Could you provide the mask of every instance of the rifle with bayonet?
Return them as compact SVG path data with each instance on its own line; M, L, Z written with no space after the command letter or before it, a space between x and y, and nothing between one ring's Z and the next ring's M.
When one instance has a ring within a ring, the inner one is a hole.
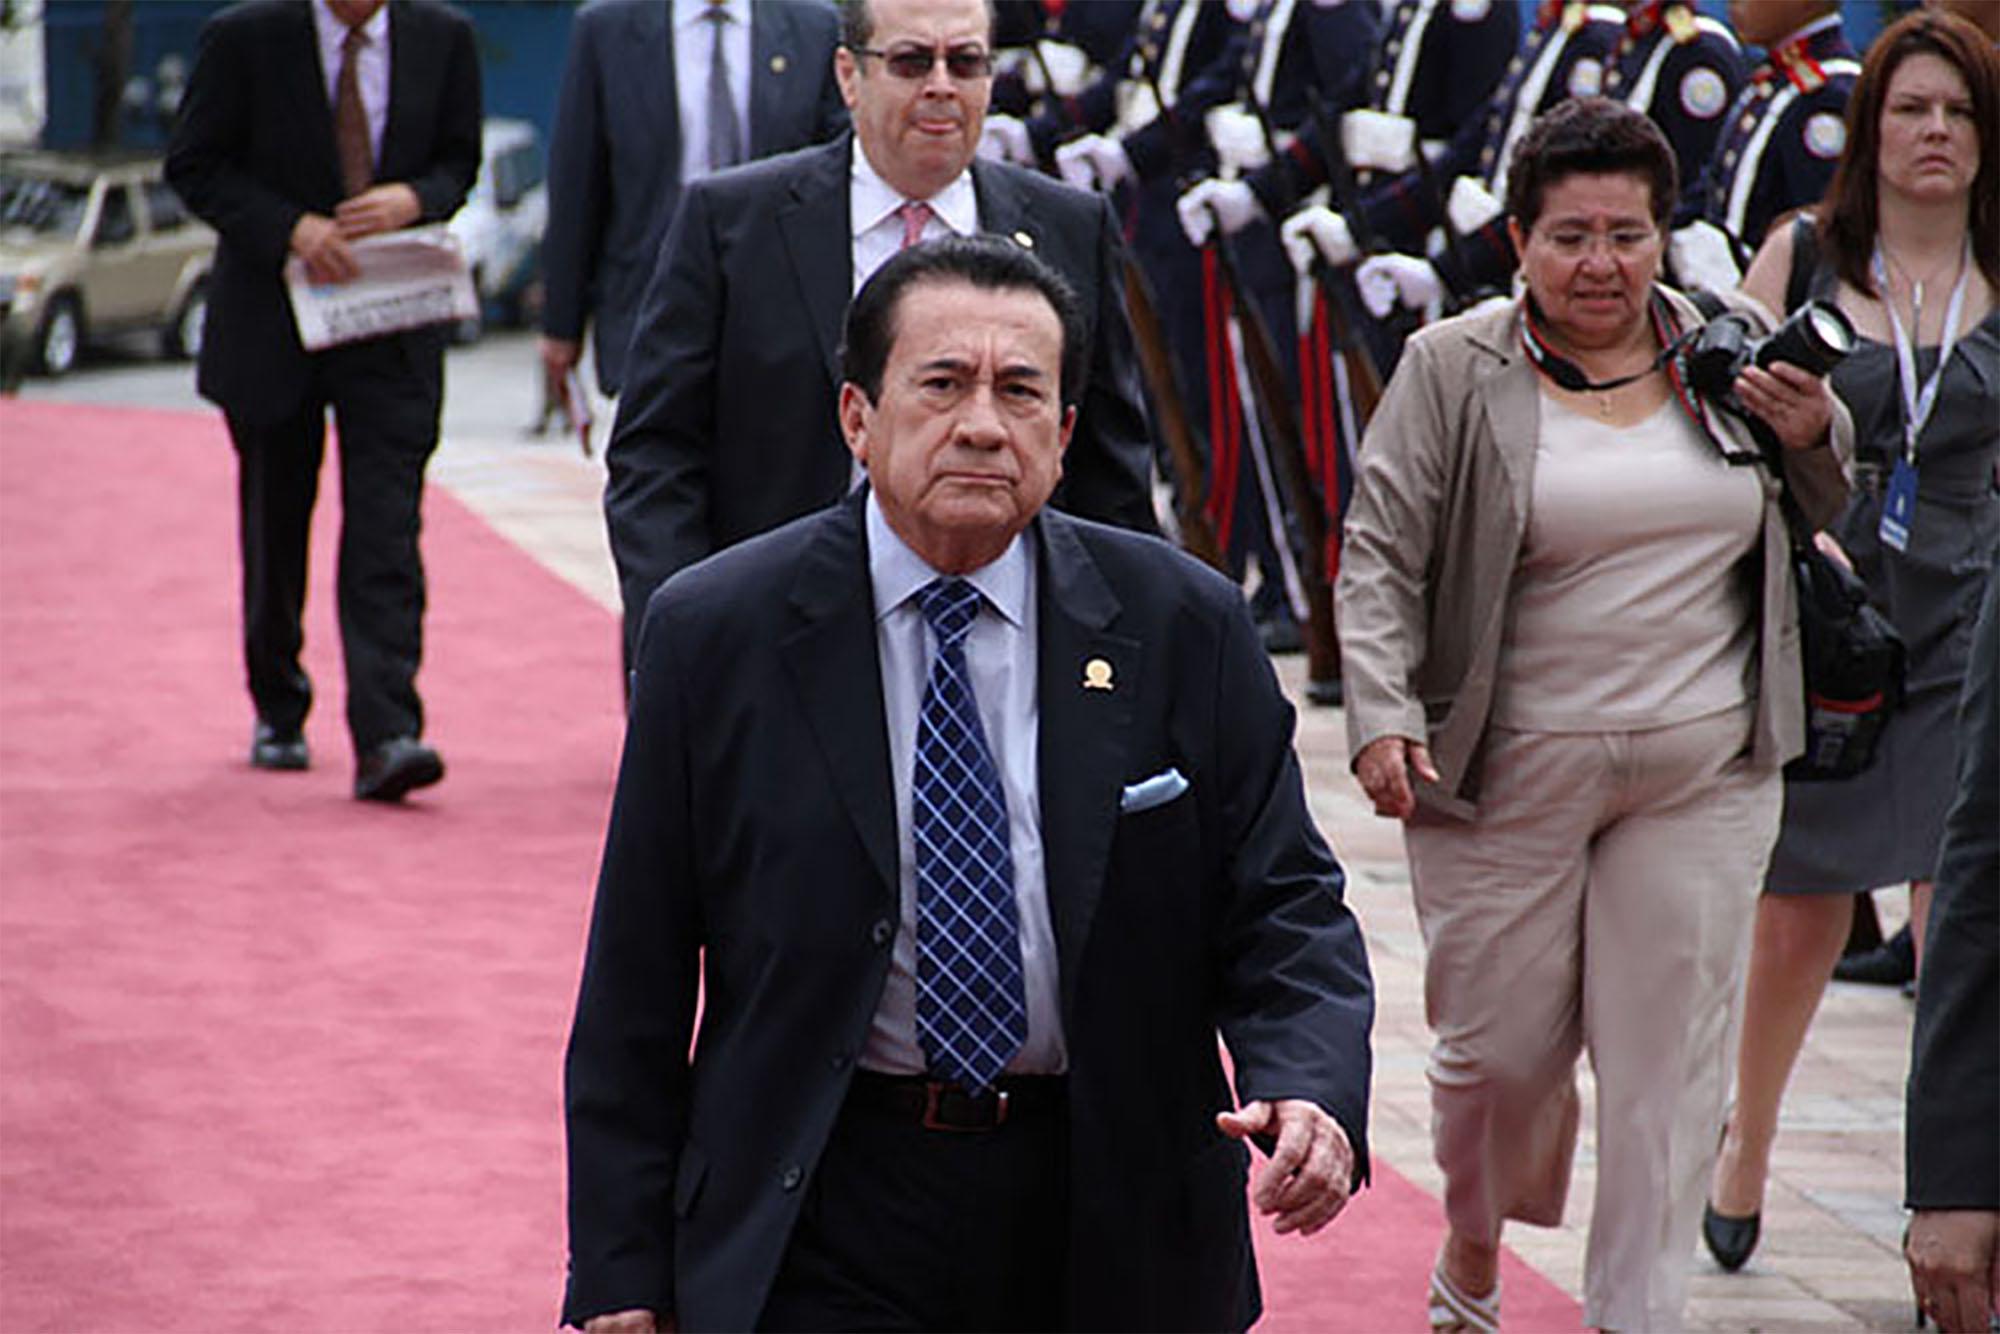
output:
M1273 337L1250 289L1245 285L1233 242L1223 231L1220 218L1213 217L1209 241L1232 298L1233 314L1253 384L1255 400L1275 448L1281 485L1288 494L1290 518L1297 529L1297 540L1282 532L1273 536L1304 550L1299 572L1307 613L1303 627L1308 671L1308 696L1314 703L1333 703L1339 700L1339 660L1326 562L1326 513L1307 466L1297 413Z

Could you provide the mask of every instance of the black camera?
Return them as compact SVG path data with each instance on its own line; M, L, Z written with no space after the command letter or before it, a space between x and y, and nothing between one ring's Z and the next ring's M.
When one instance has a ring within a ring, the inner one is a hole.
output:
M1763 340L1753 337L1746 317L1736 313L1725 314L1709 322L1680 353L1682 376L1696 391L1741 411L1732 389L1737 376L1751 364L1765 369L1778 362L1794 365L1817 377L1830 373L1856 346L1858 336L1849 318L1831 303L1815 300L1805 303Z

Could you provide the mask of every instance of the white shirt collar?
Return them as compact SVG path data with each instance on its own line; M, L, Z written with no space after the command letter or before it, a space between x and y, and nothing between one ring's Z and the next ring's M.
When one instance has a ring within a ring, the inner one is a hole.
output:
M312 8L321 49L339 52L348 31L348 26L334 12L328 0L315 0ZM360 26L370 48L379 50L386 39L389 17L389 6L385 3L366 21Z
M893 531L881 509L878 498L871 489L865 500L865 518L870 578L878 621L889 615L940 575ZM1028 550L1020 534L1016 535L997 559L963 576L980 592L986 603L1017 628L1023 626L1029 589Z
M705 14L712 7L711 0L672 0L673 26L678 30L692 29L706 24ZM740 24L748 21L747 0L720 0L719 8L728 13L733 24Z
M851 147L850 199L854 233L858 236L881 224L905 202L905 197L883 180L873 167L856 136ZM970 236L978 233L977 199L969 166L927 201L938 218L956 235Z

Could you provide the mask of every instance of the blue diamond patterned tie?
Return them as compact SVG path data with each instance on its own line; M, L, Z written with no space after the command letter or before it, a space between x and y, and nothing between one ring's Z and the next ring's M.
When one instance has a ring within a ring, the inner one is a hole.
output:
M962 647L979 610L981 594L962 579L942 578L928 584L915 595L938 643L919 714L912 782L912 819L918 917L917 1033L933 1076L972 1089L988 1088L1026 1039L1026 1009L1005 794L981 723Z

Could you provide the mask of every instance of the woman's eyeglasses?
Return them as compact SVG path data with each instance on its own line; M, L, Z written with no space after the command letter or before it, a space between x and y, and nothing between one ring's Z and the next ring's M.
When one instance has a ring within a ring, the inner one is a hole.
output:
M857 56L871 56L881 59L890 74L900 79L915 81L929 76L937 60L941 57L950 78L960 81L970 81L988 77L992 74L994 61L990 51L978 46L953 47L941 52L929 47L910 45L887 50L868 48L848 48Z
M1655 243L1659 235L1657 229L1637 227L1618 227L1603 233L1582 228L1560 227L1537 232L1538 238L1559 256L1565 259L1580 259L1594 250L1601 240L1613 256L1622 260L1640 258Z

